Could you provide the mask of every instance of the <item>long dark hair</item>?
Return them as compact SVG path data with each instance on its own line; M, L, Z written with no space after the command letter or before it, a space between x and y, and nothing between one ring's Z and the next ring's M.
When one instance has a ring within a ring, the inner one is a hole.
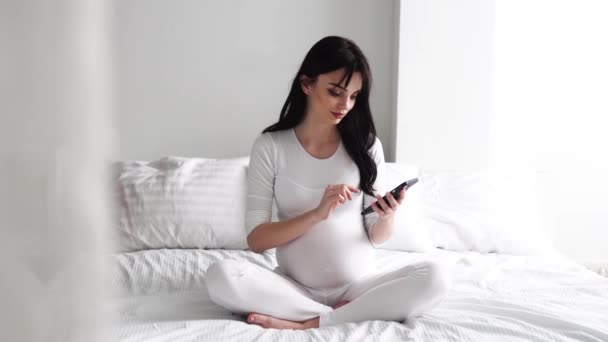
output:
M262 133L290 129L298 125L304 118L307 102L306 94L302 90L300 77L304 75L315 81L318 75L327 73L344 68L345 72L344 77L339 84L346 80L345 84L348 85L354 72L359 72L362 77L362 88L351 111L337 125L342 140L348 154L358 167L360 175L360 182L359 186L362 191L373 196L373 185L377 176L377 167L369 152L376 139L376 131L369 105L369 98L372 80L369 65L366 58L359 47L352 41L346 38L334 36L328 36L315 43L305 57L299 70L292 83L290 92L282 108L278 122L264 129Z

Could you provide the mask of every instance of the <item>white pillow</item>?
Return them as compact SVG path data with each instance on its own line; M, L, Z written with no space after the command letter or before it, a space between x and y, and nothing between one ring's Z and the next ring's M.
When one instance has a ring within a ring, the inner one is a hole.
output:
M115 164L117 205L116 210L118 227L116 237L119 251L134 251L144 249L169 248L212 248L243 249L247 248L245 232L246 180L246 170L250 157L227 159L188 158L180 157L167 157L153 162L133 161L119 162Z
M449 250L464 251L494 252L519 255L552 255L557 253L549 236L545 231L540 215L536 183L536 171L524 168L507 170L486 169L477 171L443 170L424 169L420 171L423 220L431 232L435 246Z
M390 239L378 247L384 249L396 250L414 252L427 252L434 249L432 237L428 228L424 223L421 211L421 194L418 183L407 190L405 198L400 207L395 214L395 224L393 234ZM398 185L413 178L419 177L419 167L406 164L386 162L385 165L387 191L391 190Z

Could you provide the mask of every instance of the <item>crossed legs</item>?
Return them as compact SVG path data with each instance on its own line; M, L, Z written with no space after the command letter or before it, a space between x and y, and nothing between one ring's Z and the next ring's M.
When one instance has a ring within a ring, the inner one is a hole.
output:
M351 284L337 304L333 308L314 300L312 294L298 283L273 271L250 263L226 260L212 264L207 271L206 277L209 294L212 301L236 313L248 314L248 322L266 327L293 329L304 329L349 322L358 322L368 320L386 320L401 321L409 317L420 315L438 304L445 296L451 286L450 277L440 264L425 261L410 264L390 272L368 276Z

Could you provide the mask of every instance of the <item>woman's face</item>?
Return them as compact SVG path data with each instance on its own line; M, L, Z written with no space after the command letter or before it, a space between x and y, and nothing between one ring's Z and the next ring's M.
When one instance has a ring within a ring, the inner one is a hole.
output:
M308 115L312 115L316 121L335 124L339 123L350 111L354 106L358 95L362 86L362 77L360 72L354 72L348 85L338 83L343 79L345 69L341 69L328 73L318 75L316 81L311 83L303 81L302 88L308 98Z

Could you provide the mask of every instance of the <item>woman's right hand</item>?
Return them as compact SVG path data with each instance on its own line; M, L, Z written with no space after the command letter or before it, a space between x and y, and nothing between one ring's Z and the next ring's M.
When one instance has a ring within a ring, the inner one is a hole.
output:
M331 184L326 187L324 192L323 197L319 205L315 210L317 217L321 220L326 220L334 209L339 205L343 204L347 199L352 201L352 192L360 192L360 190L355 187L345 184Z

